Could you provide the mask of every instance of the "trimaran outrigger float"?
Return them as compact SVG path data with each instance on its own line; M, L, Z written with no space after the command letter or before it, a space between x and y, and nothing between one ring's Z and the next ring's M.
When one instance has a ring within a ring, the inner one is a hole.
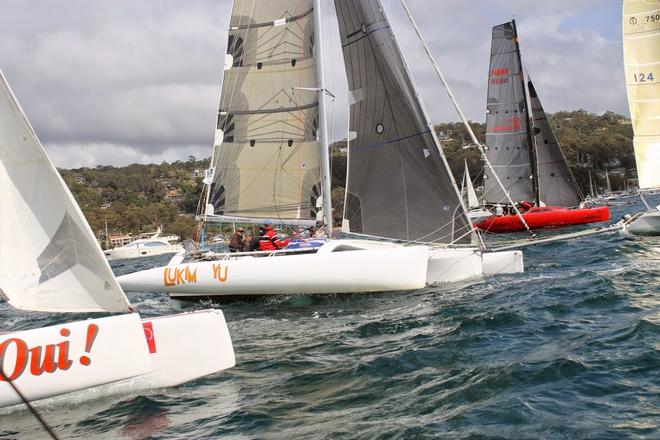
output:
M366 235L370 239L330 239L316 249L269 252L265 257L259 253L215 255L213 261L193 261L119 276L123 288L133 291L167 292L174 298L277 294L300 294L383 291L418 289L430 283L454 281L482 275L523 271L521 251L493 253L471 243L479 240L466 216L460 195L382 8L378 0L336 1L351 96L351 123L349 141L349 165L344 226L349 232ZM280 225L306 226L321 218L330 236L332 221L328 135L325 108L326 93L323 68L320 0L284 0L272 1L234 0L212 161L207 180L206 206L203 216L207 221L261 224L267 218ZM403 245L377 239L402 239Z
M81 211L55 168L48 158L4 77L0 71L0 199L4 202L0 220L0 298L18 309L59 313L111 312L120 314L28 330L0 333L0 408L24 402L11 385L15 385L28 401L48 398L86 389L94 389L93 396L177 385L234 366L234 352L222 311L212 310L143 319L135 313L113 274Z

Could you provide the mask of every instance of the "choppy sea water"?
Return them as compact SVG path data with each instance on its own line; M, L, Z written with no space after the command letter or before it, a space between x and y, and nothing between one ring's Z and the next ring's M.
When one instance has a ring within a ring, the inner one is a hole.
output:
M525 252L526 272L409 292L350 295L281 297L222 305L235 346L237 367L185 385L138 395L122 395L86 401L85 394L62 402L39 406L39 410L61 438L129 439L218 438L362 438L535 438L660 438L660 238L629 238L616 234L526 248ZM0 309L2 331L25 329L89 317L20 312L2 303ZM0 439L16 438L37 439L45 436L29 411L0 412ZM154 316L212 306L175 302L160 294L128 294L143 316ZM118 274L165 263L168 257L112 264ZM632 206L612 207L613 217L639 208Z

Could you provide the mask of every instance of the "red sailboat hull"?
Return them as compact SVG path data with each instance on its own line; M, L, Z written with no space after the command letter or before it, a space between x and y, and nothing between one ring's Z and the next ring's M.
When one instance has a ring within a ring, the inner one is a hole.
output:
M610 217L609 207L605 206L600 206L588 208L568 208L548 206L549 207L534 207L522 214L522 216L530 229L573 225L608 221ZM512 232L526 230L518 215L512 214L511 215L493 216L484 219L476 223L475 226L485 231L498 233L507 232Z

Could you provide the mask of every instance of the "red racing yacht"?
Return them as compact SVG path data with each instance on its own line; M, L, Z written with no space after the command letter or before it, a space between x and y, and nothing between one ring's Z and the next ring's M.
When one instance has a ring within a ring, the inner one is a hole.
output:
M475 226L485 231L501 233L525 230L525 225L509 201L515 201L518 209L530 229L563 226L607 221L610 217L608 206L587 206L549 122L531 80L526 84L521 62L519 42L515 20L493 27L487 102L486 132L487 158L502 184L498 184L493 176L484 175L483 206L494 214L489 217L482 217L475 222Z

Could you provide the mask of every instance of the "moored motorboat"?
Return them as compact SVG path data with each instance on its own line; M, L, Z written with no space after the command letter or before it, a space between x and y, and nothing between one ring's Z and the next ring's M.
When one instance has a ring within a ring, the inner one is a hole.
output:
M179 243L173 244L166 237L162 238L158 237L153 237L146 239L139 239L123 246L104 251L108 260L130 259L146 257L158 255L174 254L184 249Z

